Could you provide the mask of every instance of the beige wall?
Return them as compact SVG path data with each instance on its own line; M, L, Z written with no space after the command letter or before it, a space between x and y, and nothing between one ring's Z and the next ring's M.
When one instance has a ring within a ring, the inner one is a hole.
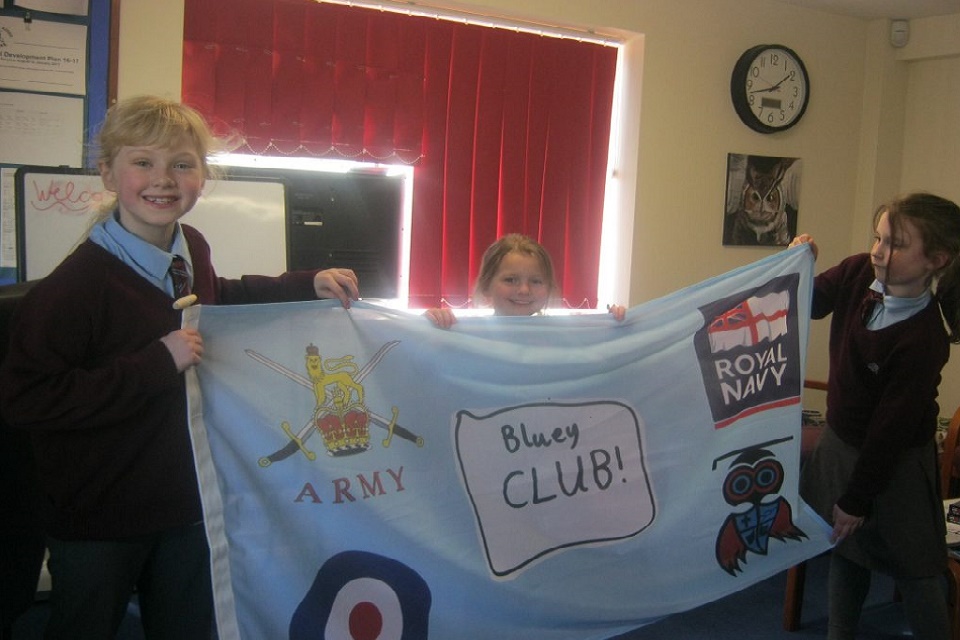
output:
M899 64L906 67L905 102L901 156L891 158L900 170L900 191L926 189L960 203L960 15L952 17L914 21L911 27L911 42L896 54ZM941 415L949 415L960 406L960 345L953 348L940 388Z
M851 252L867 249L872 211L877 204L901 191L925 188L960 201L960 50L960 17L919 19L911 23L911 43L898 51L889 46L886 20L867 21L808 10L768 0L591 0L475 0L444 5L555 25L588 27L629 38L630 113L622 137L622 156L616 166L625 189L626 217L623 238L629 282L615 297L634 306L770 254L771 249L722 247L721 238L727 153L742 153L803 158L800 227L818 238L820 249L819 268L829 266ZM801 124L786 132L765 137L740 124L729 99L729 78L733 65L743 50L760 43L782 43L794 49L803 58L811 78L811 103ZM119 82L120 98L144 92L179 98L182 8L179 1L125 0L122 7ZM807 374L826 378L826 322L813 323ZM960 404L960 354L955 353L941 388L943 414Z

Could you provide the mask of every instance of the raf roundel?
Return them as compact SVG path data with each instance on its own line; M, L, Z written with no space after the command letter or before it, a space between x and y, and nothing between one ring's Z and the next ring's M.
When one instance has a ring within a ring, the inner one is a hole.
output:
M351 639L356 640L426 640L429 636L429 619L432 596L428 584L415 570L397 560L364 551L348 550L339 553L328 559L319 570L313 583L294 612L289 627L289 640Z

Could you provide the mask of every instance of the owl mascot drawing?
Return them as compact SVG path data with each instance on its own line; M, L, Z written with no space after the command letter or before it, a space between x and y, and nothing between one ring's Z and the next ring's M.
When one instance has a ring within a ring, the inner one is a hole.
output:
M782 541L789 539L798 541L808 536L793 524L791 505L787 500L777 494L783 483L784 471L782 466L770 451L760 448L751 448L739 453L732 463L723 485L724 499L732 506L750 505L748 510L728 515L717 537L716 550L717 561L724 570L734 576L742 570L741 563L746 562L747 551L766 556L770 538ZM768 496L774 499L763 502Z

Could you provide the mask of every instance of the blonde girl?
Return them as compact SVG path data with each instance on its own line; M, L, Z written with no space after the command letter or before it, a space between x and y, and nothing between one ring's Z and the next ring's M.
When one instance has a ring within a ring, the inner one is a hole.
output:
M286 273L278 277L246 276L237 281L218 277L210 261L210 248L199 231L179 221L196 203L208 174L207 157L215 142L202 118L194 110L173 101L149 96L122 101L110 109L99 135L99 168L105 187L117 194L114 208L95 222L88 235L58 267L32 287L18 307L8 355L0 369L0 408L8 422L31 433L43 496L52 590L46 637L98 640L115 637L133 591L137 592L145 635L147 639L209 640L212 630L212 602L207 545L189 434L183 372L203 358L203 339L195 329L181 329L181 311L173 305L183 285L203 304L251 303L336 297L346 306L358 296L356 276L346 269Z

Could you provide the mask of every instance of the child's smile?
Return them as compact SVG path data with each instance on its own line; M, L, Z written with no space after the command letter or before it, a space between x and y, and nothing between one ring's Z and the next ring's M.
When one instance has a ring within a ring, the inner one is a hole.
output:
M546 306L551 291L538 259L533 256L515 252L511 252L504 257L492 281L484 293L488 298L497 316L520 316L537 314Z
M106 187L117 194L120 222L128 231L165 250L169 249L175 223L195 205L204 183L203 163L190 140L183 139L172 146L123 147L109 166L101 166L101 174Z

